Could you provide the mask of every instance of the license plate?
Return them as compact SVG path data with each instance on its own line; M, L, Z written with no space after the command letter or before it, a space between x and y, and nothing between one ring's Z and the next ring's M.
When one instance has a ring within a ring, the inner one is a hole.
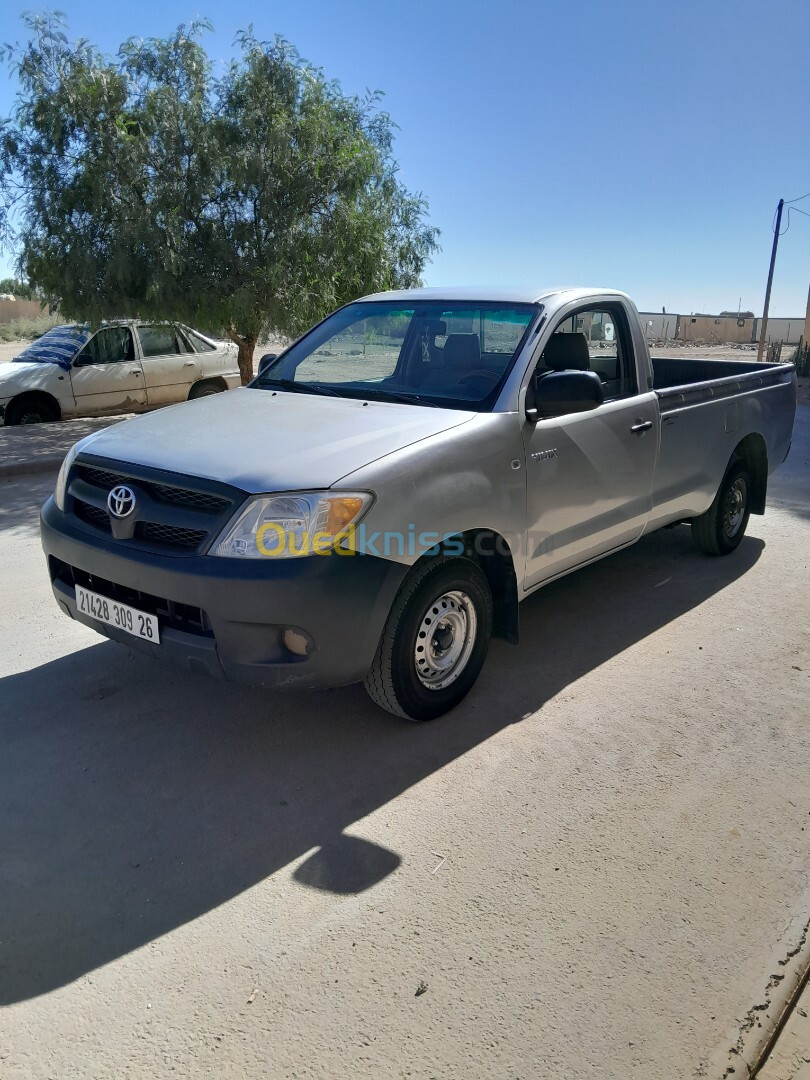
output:
M156 617L125 604L119 603L77 585L75 591L78 612L124 631L136 637L159 644L159 632L158 621Z

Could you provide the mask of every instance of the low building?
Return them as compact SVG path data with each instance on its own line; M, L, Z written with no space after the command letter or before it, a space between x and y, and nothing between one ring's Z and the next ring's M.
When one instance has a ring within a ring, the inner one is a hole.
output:
M755 317L751 311L726 312L715 315L696 313L688 315L657 312L639 312L641 322L648 340L681 340L685 342L750 344L758 342L761 325L761 319ZM797 316L789 318L769 317L766 334L766 342L780 342L793 345L798 343L804 332L804 317Z
M679 316L679 326L678 337L684 341L696 341L720 344L725 343L751 343L754 339L756 321L753 317L719 316L696 314L688 316Z

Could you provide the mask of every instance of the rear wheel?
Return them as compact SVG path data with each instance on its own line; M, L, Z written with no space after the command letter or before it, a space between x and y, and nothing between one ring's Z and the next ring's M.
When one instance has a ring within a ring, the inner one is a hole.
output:
M34 396L30 398L23 397L10 402L6 409L4 421L7 426L12 426L51 422L59 419L58 408L50 403L45 399Z
M714 555L728 554L736 549L744 536L750 514L750 500L751 482L749 473L739 461L730 467L709 510L691 522L692 537L695 543L702 551Z
M193 385L189 393L189 400L192 400L216 394L227 390L226 386L218 380L202 380Z
M475 683L486 658L492 629L493 607L490 589L486 577L473 562L462 558L442 558L423 564L408 578L398 594L388 618L365 687L375 703L393 714L416 721L430 720L450 710L461 701Z

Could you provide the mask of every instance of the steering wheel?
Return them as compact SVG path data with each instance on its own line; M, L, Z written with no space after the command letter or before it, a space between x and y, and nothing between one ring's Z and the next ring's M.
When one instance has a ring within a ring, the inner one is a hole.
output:
M484 378L491 382L491 388L500 381L501 376L487 369L477 369L463 375L458 381L458 385L461 386L476 379Z

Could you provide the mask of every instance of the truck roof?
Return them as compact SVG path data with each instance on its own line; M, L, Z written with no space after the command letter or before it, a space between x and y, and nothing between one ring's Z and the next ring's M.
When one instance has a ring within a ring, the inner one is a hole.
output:
M540 303L553 297L561 303L595 295L609 295L629 301L627 294L617 290L600 287L587 288L583 287L521 288L475 286L448 286L379 292L362 297L362 301L406 301L410 300L469 301L511 303Z

